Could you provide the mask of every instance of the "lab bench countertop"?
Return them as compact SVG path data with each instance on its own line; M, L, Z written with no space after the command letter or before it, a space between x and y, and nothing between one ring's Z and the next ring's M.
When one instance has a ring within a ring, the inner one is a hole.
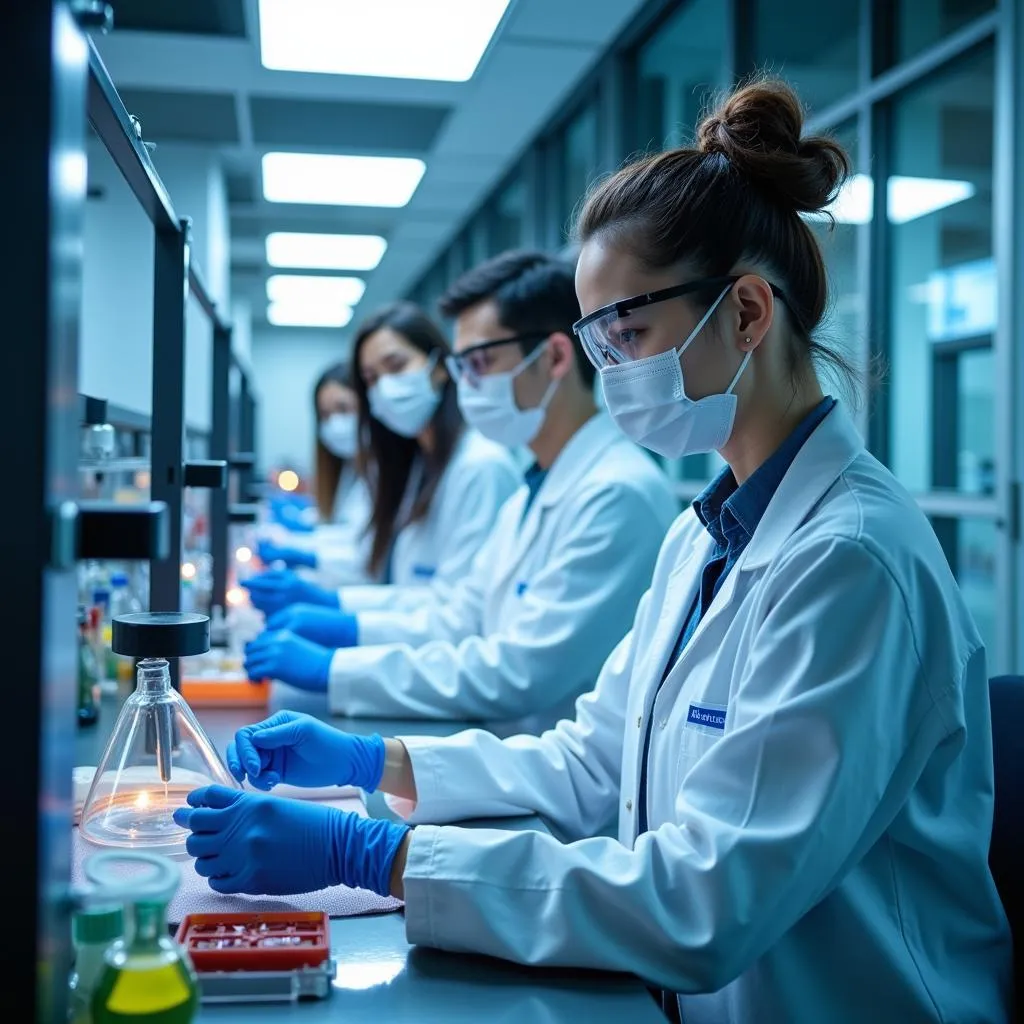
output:
M509 1024L553 1024L584 1019L593 1024L629 1019L630 1024L654 1024L665 1019L641 982L632 976L580 970L528 968L489 958L413 947L406 940L402 912L331 920L331 947L337 970L327 999L285 1003L202 1005L196 1020L225 1022L276 1021L310 1024L334 1021L361 1022L505 1022ZM304 711L350 732L386 735L448 735L482 723L350 719L330 715L325 698L277 685L269 708L196 709L196 715L221 753L239 727L260 720L281 707ZM120 700L104 698L99 723L77 732L76 765L96 765L116 717ZM539 817L470 823L466 825L547 830ZM393 817L379 793L367 800L371 815ZM482 725L502 736L518 730L507 722Z

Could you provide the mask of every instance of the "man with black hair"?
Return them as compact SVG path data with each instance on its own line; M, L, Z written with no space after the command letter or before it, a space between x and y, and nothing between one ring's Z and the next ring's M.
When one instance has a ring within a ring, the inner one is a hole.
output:
M455 321L454 352L448 362L466 422L492 440L532 453L523 486L507 501L468 575L458 582L417 587L345 587L341 592L342 613L353 617L358 646L336 650L331 662L328 690L332 711L345 715L490 720L514 719L560 709L591 688L605 659L630 628L639 599L647 589L659 547L679 508L665 477L649 455L628 441L597 407L593 393L594 371L571 331L579 312L572 265L539 252L513 251L496 257L461 276L441 299L441 312ZM301 605L284 626L302 635L309 619ZM316 626L306 638L318 639Z

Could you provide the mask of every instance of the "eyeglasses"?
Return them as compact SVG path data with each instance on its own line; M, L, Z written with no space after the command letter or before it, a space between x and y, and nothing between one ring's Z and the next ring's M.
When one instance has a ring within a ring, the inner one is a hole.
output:
M631 312L653 304L701 291L711 292L718 288L720 298L739 278L737 274L703 279L623 299L595 310L574 324L573 330L592 364L598 369L614 364L629 362L641 358L640 345L636 337L638 325L628 319ZM782 290L770 282L766 282L775 297L787 305L792 312L792 307Z
M702 279L626 298L599 308L576 322L572 327L589 359L596 368L633 361L640 357L635 325L631 325L628 319L631 312L653 304L701 291L722 290L739 280L739 276L725 276Z
M550 335L550 331L539 331L510 337L483 341L459 352L450 354L446 359L446 365L453 380L465 379L469 384L476 386L482 377L486 376L490 366L490 361L486 353L500 346L516 343L522 344L542 341Z

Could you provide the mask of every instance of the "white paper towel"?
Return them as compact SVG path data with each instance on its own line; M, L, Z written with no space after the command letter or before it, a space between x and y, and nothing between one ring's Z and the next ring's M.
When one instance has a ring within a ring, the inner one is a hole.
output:
M175 860L181 868L181 885L168 907L168 923L177 925L188 913L221 913L291 911L324 911L331 917L342 917L393 912L403 907L401 901L390 897L382 897L370 891L339 886L298 895L282 896L221 895L210 889L207 880L195 872L193 859L184 856ZM95 846L82 837L79 829L74 827L72 841L72 885L77 887L86 883L82 863L88 855L108 848ZM366 810L361 796L321 802L366 817ZM126 864L123 870L124 877L129 878L136 869Z

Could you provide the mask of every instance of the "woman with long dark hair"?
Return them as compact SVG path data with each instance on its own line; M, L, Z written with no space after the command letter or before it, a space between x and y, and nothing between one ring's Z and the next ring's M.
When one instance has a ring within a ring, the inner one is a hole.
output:
M368 579L383 584L412 585L463 577L493 525L498 510L520 483L520 474L507 450L466 429L458 408L456 390L444 363L450 349L442 333L429 317L413 303L401 302L380 309L360 325L353 346L353 387L358 400L359 472L371 483L372 507L366 568ZM311 604L355 610L347 595L316 586L286 570L269 572L246 582L255 606L271 616L295 603ZM388 587L360 587L357 598L360 610L389 606L395 595ZM331 574L330 555L325 552L318 560L318 569Z
M259 557L266 566L283 563L289 570L301 567L321 570L318 580L326 586L366 582L372 508L372 497L366 480L359 469L359 399L353 387L351 363L347 361L331 365L321 375L313 388L313 411L316 422L313 491L320 524L310 534L280 542L276 539L261 539L258 548Z

